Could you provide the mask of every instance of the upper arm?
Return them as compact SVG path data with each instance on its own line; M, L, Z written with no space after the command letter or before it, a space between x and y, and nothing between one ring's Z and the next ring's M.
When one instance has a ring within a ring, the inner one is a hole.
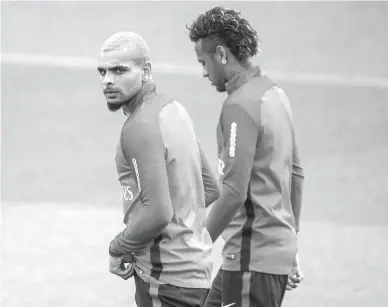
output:
M221 159L224 166L221 170L221 177L224 188L228 189L230 193L236 193L239 197L241 201L245 201L257 146L257 142L260 131L259 125L260 121L260 107L255 110L256 121L241 105L232 104L224 107L221 119L221 126L223 137L223 144L220 144L223 149Z
M295 175L303 178L303 170L301 165L299 153L297 144L296 144L294 128L292 128L292 132L293 156L292 171L294 176ZM292 126L293 126L293 114L291 106L290 101L287 96L282 89L276 86L272 89L276 90L277 94L280 95L280 98L286 111Z
M169 187L165 159L165 149L158 121L150 122L139 121L132 124L126 124L122 130L121 145L124 155L135 171L136 180L142 204L148 207L153 211L148 213L160 214L160 217L169 220L172 215L172 206L169 191Z

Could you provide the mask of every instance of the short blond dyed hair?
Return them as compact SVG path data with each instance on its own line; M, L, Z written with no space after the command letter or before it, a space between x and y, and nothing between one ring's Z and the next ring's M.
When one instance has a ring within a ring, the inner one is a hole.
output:
M138 34L134 32L126 31L118 32L111 35L102 45L100 53L118 50L128 53L128 56L138 63L144 63L150 60L150 53L148 45L144 39Z

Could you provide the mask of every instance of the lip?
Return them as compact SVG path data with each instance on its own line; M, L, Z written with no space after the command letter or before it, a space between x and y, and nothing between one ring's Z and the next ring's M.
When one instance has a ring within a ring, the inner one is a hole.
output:
M107 90L103 92L106 94L115 94L118 92L116 91L111 90Z

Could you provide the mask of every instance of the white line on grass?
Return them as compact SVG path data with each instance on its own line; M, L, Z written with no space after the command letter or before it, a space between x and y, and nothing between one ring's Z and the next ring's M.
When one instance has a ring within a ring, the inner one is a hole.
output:
M325 84L376 88L388 88L388 78L384 78L365 76L355 76L336 74L307 73L299 72L271 71L263 71L275 81L288 81L300 83L321 84ZM10 53L1 53L1 63L10 64L15 64L33 66L41 66L88 69L96 69L97 65L97 58L64 56L57 56L46 54L32 54ZM201 75L201 68L196 66L175 64L166 62L157 62L153 64L153 71L164 74L191 75Z

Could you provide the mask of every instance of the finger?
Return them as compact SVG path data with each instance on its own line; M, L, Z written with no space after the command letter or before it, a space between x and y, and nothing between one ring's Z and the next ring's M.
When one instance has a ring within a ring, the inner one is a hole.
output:
M292 281L299 283L302 279L303 281L303 276L301 275L295 274L290 277Z
M109 269L110 272L114 274L116 274L121 271L121 268L119 267L113 267Z
M292 283L290 283L289 286L294 289L295 288L299 287L298 286L298 284Z
M118 270L116 270L113 272L112 273L124 279L127 279L125 278L126 276L126 272L120 269Z
M295 283L294 283L291 281L290 280L287 284L288 287L294 288L295 287Z
M297 270L297 272L295 274L297 277L303 279L303 275L301 271L299 270Z
M300 280L298 276L294 275L289 278L295 283L298 283Z
M132 277L134 274L131 270L130 272L126 274L123 276L121 277L125 280L126 280Z
M290 291L297 288L297 285L293 284L287 284L286 289L286 290Z
M113 274L122 277L120 276L122 271L119 269L114 269L116 270L111 270L109 271Z
M128 268L127 268L121 272L120 277L121 277L125 280L126 280L134 275L134 272L133 265L129 265Z
M127 280L128 279L134 275L134 270L130 269L132 270L130 270L123 275L123 279Z

